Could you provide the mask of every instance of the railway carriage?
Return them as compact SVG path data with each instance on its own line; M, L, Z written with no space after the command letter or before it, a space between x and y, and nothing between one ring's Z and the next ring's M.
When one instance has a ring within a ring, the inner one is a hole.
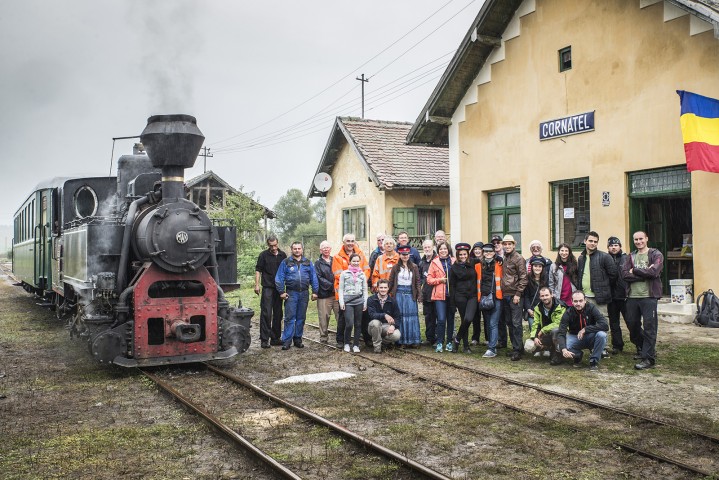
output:
M231 358L249 348L251 309L230 308L223 293L237 287L236 228L227 223L213 221L199 207L184 197L184 169L193 165L204 139L193 117L186 115L161 115L150 117L141 137L142 146L119 159L117 177L57 178L39 185L24 201L14 216L13 273L24 288L40 297L61 316L68 315L71 335L85 339L93 356L100 362L126 366L147 366Z

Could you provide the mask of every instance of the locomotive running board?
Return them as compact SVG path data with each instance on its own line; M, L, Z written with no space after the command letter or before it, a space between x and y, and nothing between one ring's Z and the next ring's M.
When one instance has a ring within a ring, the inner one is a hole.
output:
M232 357L239 353L236 347L233 346L227 350L212 354L183 355L179 356L160 357L156 357L145 359L137 359L120 356L115 357L112 363L123 367L139 367L162 366L170 364L191 363L202 362L210 360L220 360Z

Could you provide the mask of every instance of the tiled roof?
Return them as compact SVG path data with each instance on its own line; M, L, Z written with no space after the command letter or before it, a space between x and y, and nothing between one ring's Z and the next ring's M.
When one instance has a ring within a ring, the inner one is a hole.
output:
M421 145L408 145L405 140L413 123L370 120L346 117L341 117L339 120L351 137L352 141L364 160L376 175L381 185L387 188L449 188L448 148L444 147L432 147Z
M412 123L372 120L349 117L337 117L316 173L322 172L331 174L343 144L349 144L365 168L368 176L379 187L386 189L425 189L432 190L449 189L448 147L434 147L422 145L406 145L406 138ZM320 194L311 186L307 197Z

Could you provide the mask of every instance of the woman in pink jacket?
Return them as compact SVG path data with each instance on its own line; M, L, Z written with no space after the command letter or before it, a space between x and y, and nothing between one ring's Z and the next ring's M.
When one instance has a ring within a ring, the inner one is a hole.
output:
M437 322L436 323L436 335L437 341L436 348L436 352L442 352L445 345L448 352L453 351L452 340L454 336L454 308L450 305L448 276L450 268L454 260L451 247L445 242L439 242L437 245L438 256L431 262L428 272L427 279L427 283L433 287L431 297L436 309Z

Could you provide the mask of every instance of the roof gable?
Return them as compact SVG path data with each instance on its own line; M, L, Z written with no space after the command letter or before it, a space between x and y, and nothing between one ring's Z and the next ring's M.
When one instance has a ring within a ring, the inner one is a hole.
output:
M345 141L355 153L370 179L381 189L449 189L448 151L447 147L438 147L419 145L409 145L405 142L412 123L361 119L349 117L338 117L334 126L316 173L322 172L331 174ZM309 197L319 194L311 185L309 193Z
M486 0L461 43L458 49L408 134L407 143L414 144L448 145L448 129L455 111L492 52L501 45L502 37L517 11L526 0ZM715 37L719 39L719 0L665 0L670 4L712 25ZM641 0L639 5L655 3L660 0Z

